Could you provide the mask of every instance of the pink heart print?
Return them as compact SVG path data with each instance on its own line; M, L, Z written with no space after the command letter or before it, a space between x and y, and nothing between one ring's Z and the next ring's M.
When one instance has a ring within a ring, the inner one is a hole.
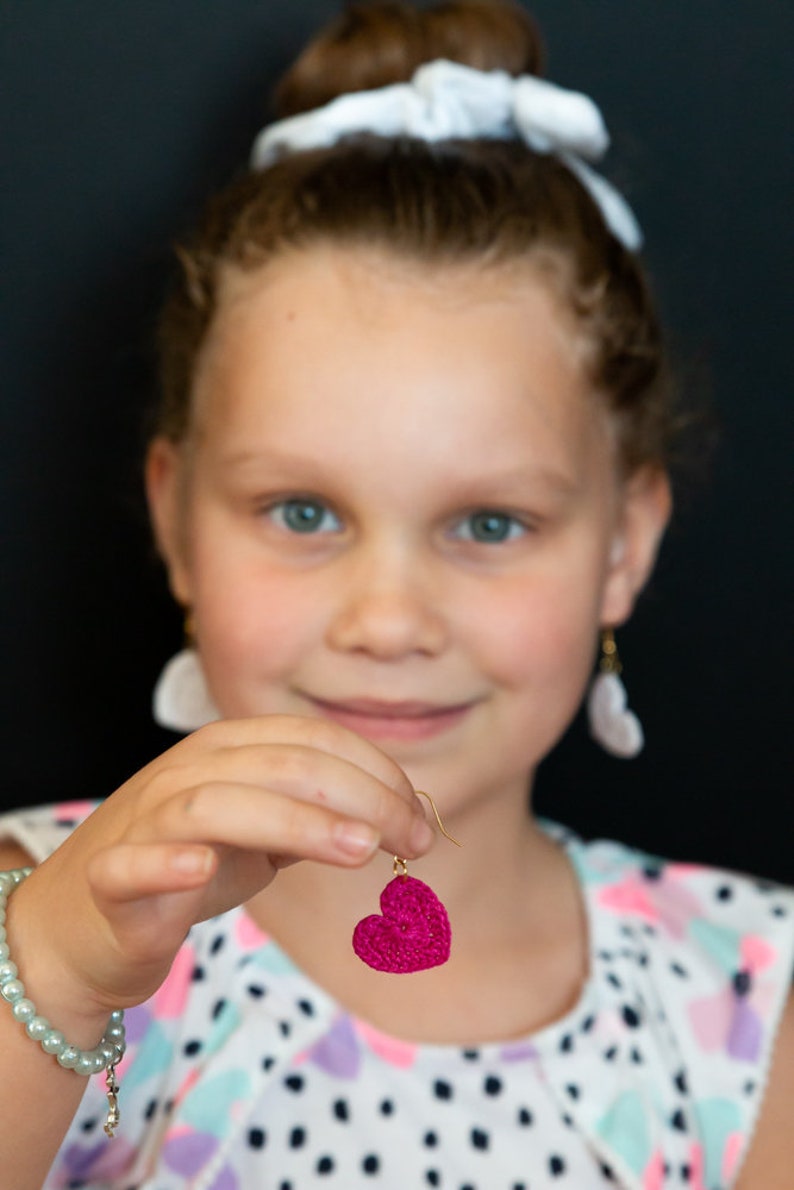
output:
M392 973L410 973L428 969L445 963L450 956L451 934L449 920L445 907L430 887L416 878L401 873L388 883L380 897L381 915L369 915L358 923L353 933L353 947L357 955L368 965L377 970Z

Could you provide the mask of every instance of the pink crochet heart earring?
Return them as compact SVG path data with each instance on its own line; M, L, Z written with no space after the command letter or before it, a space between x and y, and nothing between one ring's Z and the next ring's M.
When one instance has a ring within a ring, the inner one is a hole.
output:
M407 861L396 855L393 862L393 877L380 896L381 915L369 915L357 923L353 935L353 949L360 959L375 970L391 973L407 973L425 970L444 964L450 956L451 933L448 915L444 905L428 885L407 874ZM441 832L456 845L462 845L445 830L432 797L418 790L417 795L428 798Z

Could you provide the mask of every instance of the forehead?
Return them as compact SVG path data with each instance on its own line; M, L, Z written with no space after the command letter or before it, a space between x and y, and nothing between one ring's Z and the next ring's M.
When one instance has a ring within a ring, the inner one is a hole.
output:
M605 414L586 377L585 350L574 319L542 272L530 263L510 267L475 264L433 265L402 259L380 250L319 247L283 255L254 271L229 270L222 282L218 310L197 370L195 398L196 426L214 438L244 438L266 433L317 439L345 432L351 444L363 438L369 426L398 437L403 446L423 447L422 436L443 431L449 445L472 435L486 435L493 450L507 435L527 432L550 448L603 428Z
M283 302L294 301L299 309L309 308L314 300L324 302L333 291L336 298L343 298L347 312L372 325L392 317L395 304L404 305L403 316L412 303L427 304L451 317L462 315L467 307L495 307L530 301L544 305L557 334L565 337L569 345L582 337L572 310L562 297L558 276L563 266L551 254L530 256L514 262L491 262L480 259L453 261L423 261L377 246L318 243L306 248L285 250L258 267L227 266L221 276L211 338L216 338L244 320L247 315L283 314ZM333 316L334 308L324 307L325 316Z

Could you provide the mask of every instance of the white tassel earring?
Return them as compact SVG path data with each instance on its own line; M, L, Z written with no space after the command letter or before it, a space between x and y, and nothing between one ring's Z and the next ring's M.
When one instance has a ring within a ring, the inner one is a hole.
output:
M622 670L613 630L607 627L601 633L601 656L598 673L592 683L587 701L587 711L591 736L608 752L618 757L629 758L637 756L644 746L644 733L638 717L627 706L627 693L620 676Z
M158 725L182 733L188 733L222 717L210 695L198 653L193 644L192 619L188 613L185 620L185 646L166 663L155 685L152 704L153 716Z

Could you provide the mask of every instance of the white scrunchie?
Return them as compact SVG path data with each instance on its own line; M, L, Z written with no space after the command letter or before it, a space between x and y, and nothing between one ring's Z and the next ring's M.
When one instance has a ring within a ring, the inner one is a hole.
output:
M264 128L256 138L251 155L251 169L263 170L286 151L292 152L332 146L347 135L366 132L385 137L407 136L430 142L452 139L520 139L537 152L554 154L571 169L593 198L611 232L632 252L642 244L642 233L632 211L618 191L585 163L601 159L609 145L609 137L599 109L589 97L529 75L515 78L500 70L486 72L442 59L420 66L410 82L340 96L321 108L281 120Z

